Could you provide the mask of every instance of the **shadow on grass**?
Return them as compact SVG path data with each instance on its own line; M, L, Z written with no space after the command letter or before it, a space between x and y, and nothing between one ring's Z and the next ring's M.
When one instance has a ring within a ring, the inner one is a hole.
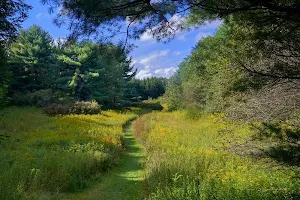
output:
M267 150L265 152L268 156L276 160L277 161L285 163L292 166L300 166L300 145L292 144L283 144L285 145L280 145L271 147Z
M257 134L254 136L257 138L261 138L259 139L266 138L270 138L270 137L291 142L296 142L300 140L300 128L283 126L285 125L284 124L274 123L267 123L265 122L259 125L252 125L252 128L257 131Z
M260 140L263 142L265 138L270 138L274 140L278 144L269 147L263 150L265 156L269 157L279 162L282 162L288 165L293 166L300 166L300 146L299 142L300 138L300 129L292 127L287 127L282 124L276 123L263 123L258 126L253 127L258 131L254 138Z

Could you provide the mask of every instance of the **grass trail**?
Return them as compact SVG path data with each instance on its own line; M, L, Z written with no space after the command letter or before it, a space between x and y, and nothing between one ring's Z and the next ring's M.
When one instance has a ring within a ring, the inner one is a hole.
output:
M101 178L100 183L91 188L80 193L75 193L67 195L62 199L72 199L93 200L91 199L100 200L121 200L129 200L142 199L143 172L142 166L143 154L141 147L137 142L133 136L132 123L130 122L124 126L123 130L125 134L125 145L126 149L124 152L118 165L112 169L112 171L107 173Z

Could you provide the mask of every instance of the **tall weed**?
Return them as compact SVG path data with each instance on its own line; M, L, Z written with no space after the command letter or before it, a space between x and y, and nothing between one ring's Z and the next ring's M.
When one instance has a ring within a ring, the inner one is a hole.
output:
M245 154L241 155L238 147L235 152L228 150L238 146L244 147L255 134L252 130L249 124L237 121L231 121L224 119L222 114L214 115L204 115L193 118L187 117L186 112L180 112L164 113L158 112L143 116L134 123L134 128L135 134L142 143L146 151L146 175L145 191L147 195L147 199L204 199L218 199L223 200L230 199L295 199L299 198L300 190L300 184L298 175L300 172L300 167L289 167L278 163L274 163L272 159L264 158L254 158Z
M40 109L29 107L11 107L1 111L0 127L1 135L7 136L0 142L0 199L41 199L52 194L63 192L73 192L87 187L91 181L101 177L102 173L106 171L118 162L120 154L123 148L123 139L122 125L136 116L131 113L119 113L112 111L106 111L101 114L91 115L67 115L60 117L49 117L43 114Z

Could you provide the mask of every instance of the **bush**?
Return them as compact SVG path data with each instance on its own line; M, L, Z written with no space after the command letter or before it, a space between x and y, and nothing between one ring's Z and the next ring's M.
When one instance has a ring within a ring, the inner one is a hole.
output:
M76 101L72 107L71 106L70 113L75 114L99 114L99 113L101 110L100 105L94 100L92 101L83 102L85 101L77 102Z
M99 114L101 110L100 105L95 101L88 101L86 102L82 101L80 102L76 102L72 105L68 104L52 104L43 108L44 113L48 115L56 115L75 114Z
M188 106L187 104L186 112L187 110L186 115L186 116L189 120L190 119L196 120L203 116L204 112L203 114L203 110L200 106L189 104Z
M22 106L25 105L42 107L50 104L54 102L55 102L54 94L53 93L51 89L47 89L43 90L39 90L34 92L22 93L16 93L11 97L11 101L13 105L18 105Z
M163 109L162 105L158 102L149 102L143 101L145 102L137 103L136 106L144 109L157 110L159 111L163 110Z
M48 115L60 115L69 114L70 109L70 105L55 104L51 104L51 105L44 107L43 108L44 113Z

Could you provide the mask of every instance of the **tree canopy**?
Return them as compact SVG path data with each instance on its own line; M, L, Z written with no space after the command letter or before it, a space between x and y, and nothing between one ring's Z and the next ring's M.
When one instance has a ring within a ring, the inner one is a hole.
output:
M9 89L9 95L12 99L12 103L22 105L37 105L41 106L46 105L52 102L67 101L75 101L96 100L104 106L110 108L122 105L123 102L127 100L126 92L131 80L135 76L136 72L131 64L131 60L127 54L118 46L111 44L106 44L96 43L89 40L76 41L65 43L59 45L55 43L49 34L38 26L35 25L26 30L21 30L15 42L10 45L8 61L8 69L11 74Z
M23 0L14 1L12 0L0 0L0 22L1 20L0 27L0 108L6 104L7 100L6 95L8 91L9 77L10 74L8 70L7 63L7 54L6 49L8 45L9 41L10 41L16 37L18 33L18 29L23 21L28 17L28 11L32 7L26 4L25 4Z
M9 63L10 65L10 70L14 75L14 80L11 84L12 89L16 90L25 91L33 91L35 90L49 88L52 83L54 76L55 61L54 48L52 44L52 39L50 35L38 26L34 25L27 30L20 31L19 35L16 41L11 45L9 53L10 55Z
M287 65L288 59L282 60L283 63L278 63L280 59L279 55L276 56L273 51L269 52L264 52L251 43L247 42L247 38L243 38L245 31L233 19L225 21L213 37L207 37L199 41L190 55L181 64L178 71L171 77L168 83L165 96L170 109L187 108L197 109L201 112L225 112L228 117L250 120L287 120L290 116L295 114L299 108L300 91L299 84L299 79L291 77L279 78L277 77L285 75L286 70L293 75L290 71L293 67L295 76L298 65ZM245 70L241 70L245 62L250 69ZM299 62L299 59L294 58L293 62ZM251 70L260 70L260 72L255 73ZM269 58L265 55L273 55ZM264 74L273 72L267 76Z
M232 53L238 55L241 48L248 48L247 52L248 56L256 57L253 62L244 63L237 55L235 61L241 68L253 74L257 74L274 78L279 78L300 79L299 65L300 23L300 2L296 0L285 1L277 0L262 1L254 0L199 0L195 1L179 0L163 0L159 1L141 0L128 1L128 0L115 1L75 0L44 0L43 3L49 3L53 6L61 6L61 10L57 17L56 22L59 26L68 22L69 27L72 31L72 36L76 37L85 35L94 35L104 39L118 35L123 32L126 35L125 44L126 47L127 38L138 38L145 33L151 34L158 40L167 40L172 39L178 30L200 25L210 20L220 19L233 22L237 26L232 29L231 35L236 37ZM268 68L263 67L265 62L269 62L271 59L272 61ZM240 29L239 34L235 34L235 29Z
M113 35L121 31L122 24L119 22L127 22L127 26L131 28L127 30L127 36L135 38L140 36L144 32L149 31L158 39L172 36L179 29L183 27L179 19L172 20L171 16L184 17L189 16L192 22L201 24L206 20L210 20L218 18L224 18L233 14L243 22L247 21L249 24L272 25L279 28L292 24L296 29L299 24L300 10L300 2L296 0L285 1L277 0L262 1L254 0L199 0L195 1L179 0L161 0L157 1L145 0L141 0L127 1L129 0L113 1L79 0L43 0L44 3L49 3L53 6L63 6L56 21L59 24L65 23L64 19L66 16L69 20L69 26L75 35L98 33L107 34L108 31Z
M19 29L21 24L28 16L28 10L32 7L28 5L22 0L15 1L13 0L1 0L0 3L0 9L1 7L0 16L1 21L0 26L0 41L2 41L10 39L16 36L18 32L18 27Z

